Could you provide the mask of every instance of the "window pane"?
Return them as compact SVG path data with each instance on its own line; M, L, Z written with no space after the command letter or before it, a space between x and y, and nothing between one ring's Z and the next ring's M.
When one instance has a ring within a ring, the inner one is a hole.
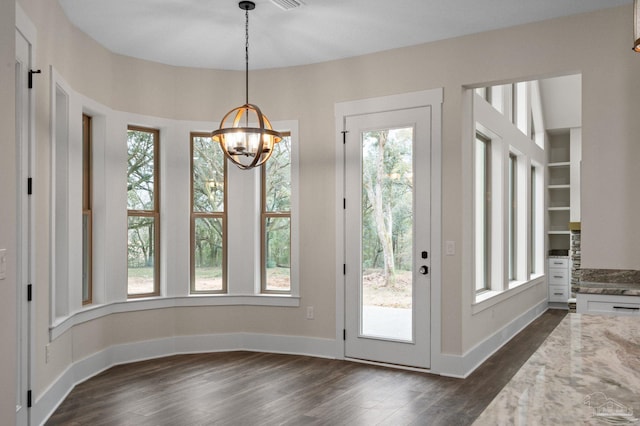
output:
M528 116L529 118L528 109L529 101L527 95L527 82L520 82L515 84L514 90L515 102L514 121L518 129L519 129L526 135L528 135Z
M128 216L128 295L150 294L155 293L155 247L154 243L155 235L155 218L146 216Z
M224 168L225 164L224 159L224 154L218 145L209 137L193 137L193 163L192 167L193 181L193 212L220 212L224 211Z
M82 183L83 191L82 214L82 300L83 306L92 302L92 213L92 173L91 150L91 127L92 121L91 117L82 114L83 126L83 144L82 148L83 164L83 179Z
M224 262L223 239L223 218L194 218L194 260L194 286L193 290L197 292L202 292L223 291L223 266Z
M517 178L516 172L517 158L514 154L509 154L509 165L508 169L509 175L509 187L508 189L509 205L508 223L509 227L508 233L509 245L509 257L508 261L509 267L509 280L516 280L516 200Z
M474 188L475 224L475 287L476 291L481 291L489 288L489 206L487 198L489 187L488 177L490 176L489 163L489 142L483 139L478 137L475 143L475 165Z
M265 220L265 256L266 278L266 290L275 291L290 291L290 217L267 217Z
M529 232L530 238L530 273L535 275L536 271L536 212L537 208L536 203L536 193L537 189L536 184L536 168L531 166L531 174L530 178L531 186L530 197L531 195L530 204L530 228Z
M155 210L154 201L154 192L155 178L154 174L155 162L155 133L145 131L128 129L128 134L128 201L127 208L130 210L146 210L151 211Z
M83 233L82 238L83 249L82 262L82 297L83 302L87 303L91 301L92 294L91 293L91 212L83 212L83 225L82 229Z
M361 280L359 284L361 297L361 334L405 341L412 341L413 325L411 319L413 315L414 283L413 279L414 251L413 239L414 227L414 188L413 175L414 153L414 127L403 127L361 132L362 150L362 201Z
M266 164L266 177L265 188L266 194L265 207L265 211L270 212L283 212L290 211L291 197L291 140L290 136L285 136L280 143L276 144L272 155Z

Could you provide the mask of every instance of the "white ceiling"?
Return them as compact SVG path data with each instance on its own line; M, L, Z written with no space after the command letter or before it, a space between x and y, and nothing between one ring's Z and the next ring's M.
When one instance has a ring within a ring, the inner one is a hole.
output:
M485 31L627 4L634 0L301 0L304 4L297 8L285 11L268 0L255 0L256 9L249 12L250 26L250 69L283 67L321 62ZM59 0L68 18L79 28L109 50L121 54L172 65L206 68L244 70L244 11L238 8L238 0ZM631 32L632 20L630 16L629 23Z

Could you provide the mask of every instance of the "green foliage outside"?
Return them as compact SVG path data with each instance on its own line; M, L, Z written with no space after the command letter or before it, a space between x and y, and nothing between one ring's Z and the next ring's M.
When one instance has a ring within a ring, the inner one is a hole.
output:
M413 179L412 146L413 128L400 128L369 131L362 134L363 161L362 174L362 267L365 274L383 270L382 278L384 286L396 286L397 271L410 271L412 267Z

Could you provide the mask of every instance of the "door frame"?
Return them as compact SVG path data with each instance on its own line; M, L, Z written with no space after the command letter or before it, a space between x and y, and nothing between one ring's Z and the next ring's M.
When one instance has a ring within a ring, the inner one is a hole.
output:
M28 102L28 128L26 137L21 138L21 144L16 147L18 158L17 173L18 177L17 190L18 198L17 202L18 226L22 229L26 229L26 235L22 235L22 230L17 243L17 264L19 271L16 282L18 298L17 314L22 316L18 321L17 337L26 341L24 359L20 365L22 370L18 372L18 381L25 377L24 394L20 396L20 401L25 402L26 415L24 419L28 426L32 421L32 410L35 403L35 394L31 399L31 407L28 403L26 393L32 389L32 367L35 361L34 349L35 345L35 310L33 306L36 291L32 291L32 300L27 302L27 283L35 287L35 198L27 193L27 178L35 178L35 90L38 85L46 84L45 78L36 76L33 81L33 89L27 89L27 96L22 100ZM35 69L37 31L35 26L20 6L16 2L16 20L15 31L20 33L29 44L29 60L31 69ZM16 92L16 99L20 94ZM19 421L19 425L26 424ZM19 339L16 344L21 344ZM23 74L22 78L27 79Z
M431 272L430 343L431 367L428 371L437 373L442 370L441 346L441 323L442 227L442 114L443 88L428 90L336 103L335 108L336 141L335 152L336 187L335 191L336 245L335 274L336 292L336 342L335 353L336 359L345 359L345 342L344 338L345 322L345 281L344 266L346 261L345 248L345 214L344 203L346 185L345 174L344 132L348 116L367 114L420 107L431 107ZM393 366L397 368L404 368L399 366Z

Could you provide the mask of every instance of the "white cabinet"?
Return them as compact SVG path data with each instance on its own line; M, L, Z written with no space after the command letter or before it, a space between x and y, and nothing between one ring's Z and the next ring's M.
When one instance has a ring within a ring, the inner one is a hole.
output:
M577 293L577 313L585 313L610 315L640 316L640 296L607 295L603 294L597 294Z
M553 256L548 258L548 273L549 295L549 301L552 302L564 303L568 302L569 296L569 285L570 281L569 264L569 258L566 256Z

